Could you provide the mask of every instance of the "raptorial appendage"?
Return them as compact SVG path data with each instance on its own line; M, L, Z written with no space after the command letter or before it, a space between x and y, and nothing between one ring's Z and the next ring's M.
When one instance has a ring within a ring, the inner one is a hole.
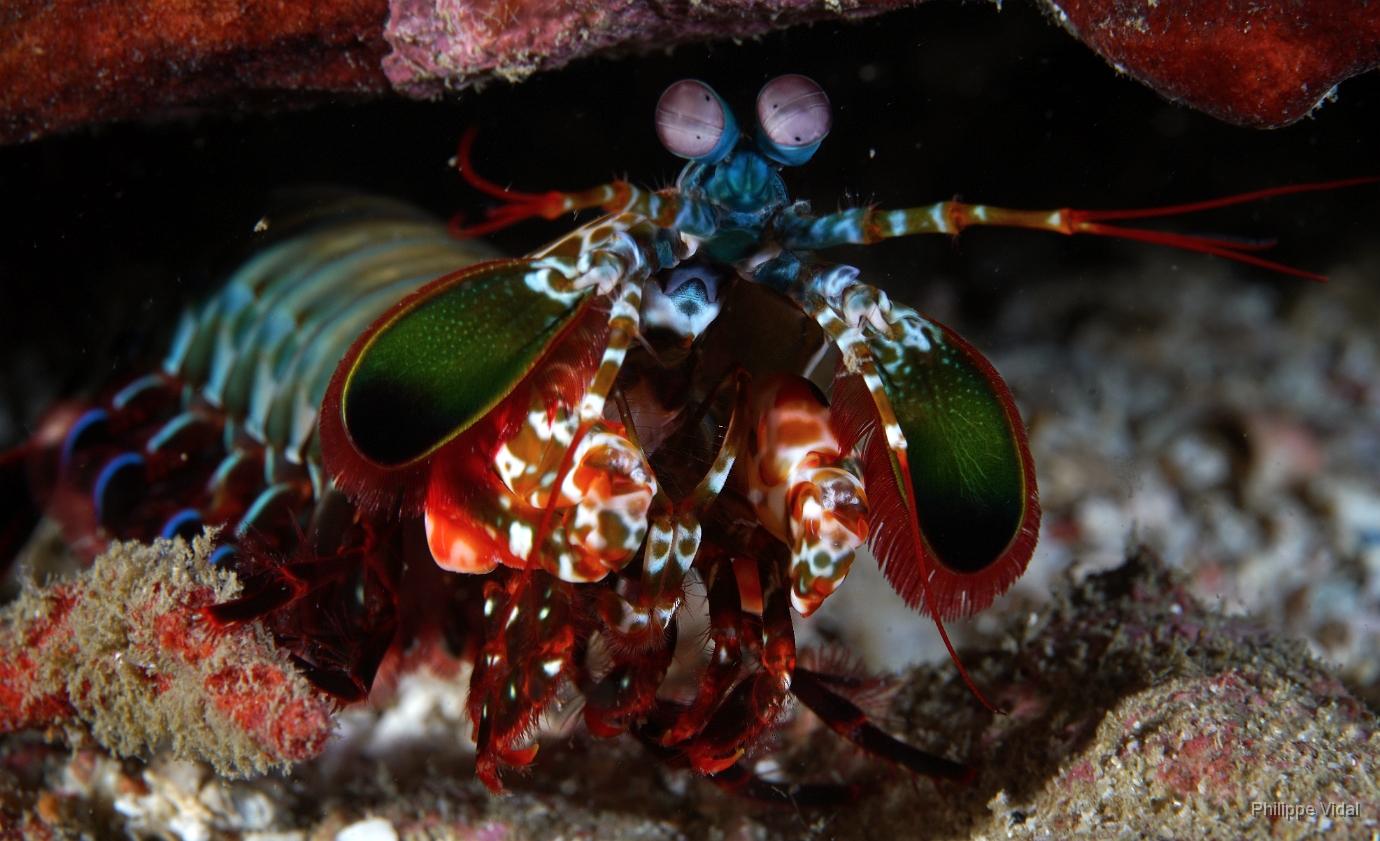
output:
M889 581L909 603L945 620L967 616L986 607L1024 572L1037 540L1040 509L1033 465L1023 423L1008 388L987 359L950 329L890 300L883 291L861 284L841 286L825 275L824 294L804 293L809 311L840 348L842 372L835 385L834 424L840 438L858 449L879 525L872 546Z
M566 582L594 582L625 566L646 538L649 507L658 485L642 453L626 438L622 425L601 420L582 430L576 414L566 407L549 407L535 392L530 410L513 438L501 444L482 470L447 470L444 464L433 471L424 515L428 541L437 564L454 572L487 573L501 563L517 569L527 569L530 560ZM540 551L534 544L548 509L555 513ZM456 485L482 482L482 493L462 492ZM466 452L463 461L475 461L475 456Z
M763 528L790 548L789 576L791 605L803 616L809 616L845 580L857 550L868 538L868 505L860 467L832 432L827 401L811 382L793 375L777 374L758 382L755 398L756 445L748 472L751 499Z

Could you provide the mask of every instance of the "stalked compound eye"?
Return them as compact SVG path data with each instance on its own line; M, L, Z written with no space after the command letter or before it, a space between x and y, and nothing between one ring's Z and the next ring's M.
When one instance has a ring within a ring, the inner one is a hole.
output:
M739 137L739 130L734 115L719 95L706 84L697 80L683 80L672 85L662 95L657 105L656 122L658 136L672 154L695 162L711 164L721 161L731 152Z
M822 88L814 81L802 75L785 75L768 82L761 91L757 100L758 146L763 154L781 164L793 166L802 164L809 160L831 128L832 120L830 103Z

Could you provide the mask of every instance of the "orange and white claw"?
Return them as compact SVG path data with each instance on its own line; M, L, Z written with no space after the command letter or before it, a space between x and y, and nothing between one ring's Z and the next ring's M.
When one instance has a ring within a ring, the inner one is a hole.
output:
M752 453L753 467L750 478L753 501L758 504L763 524L778 537L784 539L784 488L789 487L791 474L812 456L827 463L837 461L842 455L839 444L830 428L828 406L823 396L811 382L801 377L783 373L774 373L758 379L753 385L752 409L756 422L756 447Z
M619 570L633 557L647 535L649 510L658 487L653 473L641 451L626 437L620 424L599 421L578 444L572 467L561 486L561 501L573 503L564 518L567 541L576 552L601 563L607 572Z
M795 475L790 500L791 563L789 571L791 603L802 616L809 616L840 585L849 572L858 548L865 544L868 535L867 502L862 483L855 475L839 467L817 467L800 470Z
M451 454L439 458L433 469L424 510L424 526L429 549L437 565L449 571L474 574L490 573L500 563L511 565L518 563L510 545L528 527L513 515L520 502L495 478L488 475L488 467L481 458L456 458ZM476 494L458 491L482 485L489 492Z
M789 570L791 603L801 614L809 616L834 591L848 573L857 549L865 543L868 533L868 507L864 487L829 426L829 407L821 394L809 381L793 375L777 374L764 378L754 385L753 409L757 420L756 441L749 478L749 494L762 525L791 548L791 565Z
M741 759L745 752L745 748L739 747L726 751L716 745L703 746L693 745L685 750L685 754L692 768L700 774L711 775L720 773L732 766Z
M499 447L493 458L493 469L509 491L527 505L541 510L548 504L564 455L571 444L579 424L578 416L568 406L560 405L548 407L539 394L534 392L527 417L514 436Z
M521 770L531 764L537 755L539 745L535 743L521 749L495 747L488 750L481 750L476 758L476 775L492 795L504 795L508 793L501 780L501 771L508 769Z

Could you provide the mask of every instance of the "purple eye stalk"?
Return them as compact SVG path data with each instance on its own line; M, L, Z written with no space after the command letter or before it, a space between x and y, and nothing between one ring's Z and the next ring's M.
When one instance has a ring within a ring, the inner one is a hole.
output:
M715 164L727 157L736 144L740 134L734 115L722 98L710 87L701 81L690 79L675 83L664 92L658 103L656 111L656 126L658 135L663 144L672 154L698 163Z
M757 104L758 133L757 146L764 155L783 165L794 166L803 164L811 158L833 126L830 103L822 88L814 81L802 75L785 75L768 82L759 93Z

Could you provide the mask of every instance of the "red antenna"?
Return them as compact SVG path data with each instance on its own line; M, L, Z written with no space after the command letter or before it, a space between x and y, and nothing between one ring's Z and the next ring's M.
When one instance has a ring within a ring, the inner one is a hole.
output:
M1327 277L1253 256L1247 252L1264 250L1273 246L1275 241L1252 242L1099 224L1108 220L1140 219L1205 211L1288 194L1329 190L1380 182L1380 177L1360 177L1336 181L1299 184L1265 189L1234 196L1179 205L1135 210L1107 210L1103 211L1067 210L1069 232L1113 237L1158 244L1214 255L1271 270L1320 282L1327 282Z

